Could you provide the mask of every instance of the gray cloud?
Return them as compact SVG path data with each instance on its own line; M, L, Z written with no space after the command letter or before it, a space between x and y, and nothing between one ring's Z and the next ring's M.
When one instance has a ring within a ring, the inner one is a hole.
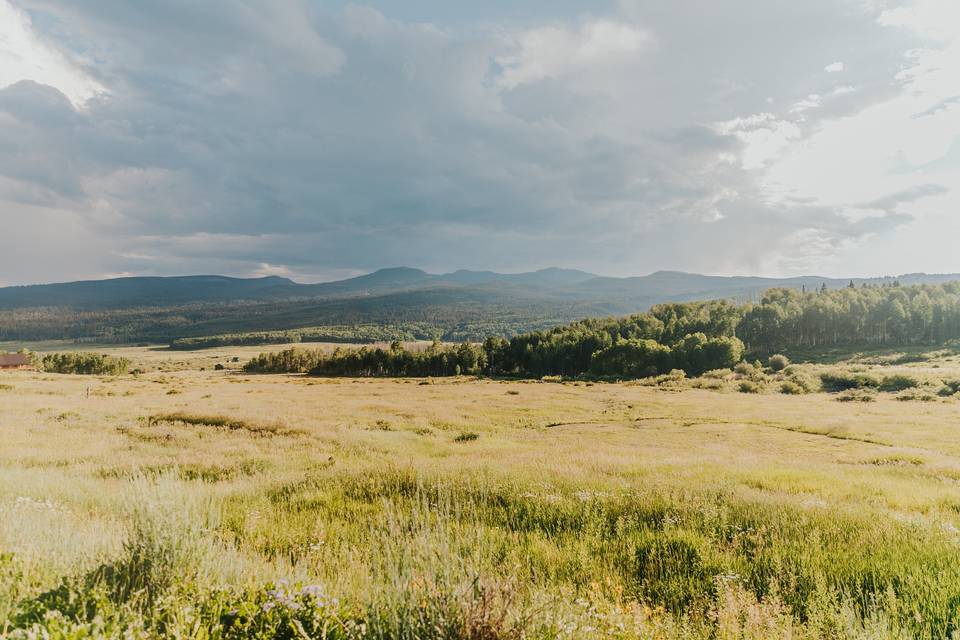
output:
M826 96L817 109L795 119L802 131L813 130L820 118L854 112L884 96L910 42L902 33L877 25L877 11L854 1L766 2L624 2L602 15L568 13L546 20L541 12L511 24L486 17L452 27L391 19L374 9L351 4L336 12L308 2L275 3L228 0L163 2L23 0L41 34L108 91L78 110L57 89L25 81L0 90L0 198L8 231L37 229L31 207L44 206L64 212L105 251L97 259L61 267L62 273L216 271L246 274L268 263L307 277L400 264L447 270L460 267L518 269L557 264L625 274L660 268L734 271L813 264L819 251L903 224L906 218L890 216L852 223L842 212L799 200L771 205L740 160L745 142L717 131L715 123L766 111L788 119L791 107L811 94ZM579 59L549 59L554 42L584 51ZM842 58L849 72L826 75L823 66ZM540 66L505 82L506 74L524 64ZM923 193L891 196L886 210ZM12 281L10 265L0 257L0 280Z

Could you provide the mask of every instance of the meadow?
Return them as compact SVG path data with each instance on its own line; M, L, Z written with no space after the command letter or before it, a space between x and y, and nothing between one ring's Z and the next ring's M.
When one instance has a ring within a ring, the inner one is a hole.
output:
M241 365L263 348L231 347L192 352L128 346L108 352L132 361L137 375L83 376L14 371L0 376L0 638L437 638L483 640L534 638L960 638L960 399L943 391L946 380L960 378L960 362L954 353L838 355L827 365L801 365L788 373L745 367L690 380L678 375L631 382L450 378L362 379L245 374ZM819 380L823 374L880 381L839 393L783 387L790 380ZM907 388L882 382L904 378L920 382Z

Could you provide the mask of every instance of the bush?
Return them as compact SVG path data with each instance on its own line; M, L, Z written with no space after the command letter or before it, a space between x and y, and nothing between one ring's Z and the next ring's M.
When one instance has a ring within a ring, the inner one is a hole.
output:
M836 400L842 402L872 402L876 400L876 396L875 392L865 389L854 388L843 392L837 396Z
M121 375L127 373L131 362L124 358L119 358L92 353L72 352L70 353L55 353L44 355L40 361L40 368L46 372L64 374L95 375Z
M724 388L724 384L723 380L703 377L692 382L692 387L697 389L712 390L716 391Z
M775 372L782 372L790 363L789 359L785 356L780 354L774 354L768 360L768 365L771 370Z
M798 384L792 381L787 380L782 383L780 389L782 394L791 395L802 395L809 392Z
M757 371L753 364L745 361L737 364L733 369L734 373L741 376L748 377L753 377Z
M865 373L859 373L855 374L847 371L829 371L820 374L820 379L824 390L832 392L838 392L856 389L879 388L882 382L878 377Z
M685 372L680 369L674 369L668 373L658 376L653 379L653 383L658 386L672 387L675 386L681 386L687 377Z
M935 395L931 393L922 391L915 389L907 389L894 397L899 401L918 401L931 402L937 399Z
M741 393L745 393L756 394L760 393L762 389L761 389L760 385L752 381L744 380L738 386L738 391Z
M885 377L879 387L881 391L890 392L897 392L915 388L919 386L921 382L909 375L901 374L895 374L890 376Z
M820 390L820 382L816 377L797 367L792 367L790 372L786 376L786 381L800 388L803 393L814 393Z
M705 378L712 379L723 380L733 374L733 370L726 368L719 369L715 369L705 372L702 377Z
M960 392L960 379L955 379L953 380L944 380L943 385L938 392L938 395L945 397L953 396Z

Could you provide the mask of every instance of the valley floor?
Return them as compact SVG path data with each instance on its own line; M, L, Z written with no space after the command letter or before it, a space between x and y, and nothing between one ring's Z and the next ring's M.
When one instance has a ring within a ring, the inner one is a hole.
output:
M960 402L952 398L926 402L838 402L828 394L792 396L622 384L522 382L454 378L431 380L312 379L300 376L249 376L235 370L212 371L213 363L232 360L227 352L174 355L176 367L143 348L143 375L99 378L22 372L0 374L0 622L0 637L92 637L573 638L945 638L960 631Z

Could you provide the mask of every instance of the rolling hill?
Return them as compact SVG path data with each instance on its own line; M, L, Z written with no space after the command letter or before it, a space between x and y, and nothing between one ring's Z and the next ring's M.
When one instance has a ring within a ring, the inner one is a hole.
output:
M218 276L141 277L0 288L0 340L70 339L115 342L156 341L233 332L268 331L338 325L416 325L415 334L442 335L451 339L513 333L559 324L583 317L625 314L642 311L657 303L729 298L741 302L757 299L765 290L775 287L817 289L847 287L852 280L812 276L783 278L709 276L664 270L646 276L621 278L597 276L583 271L553 268L516 274L461 270L446 274L431 274L418 269L402 267L385 269L354 278L318 284L302 284L280 277L247 279ZM960 275L910 274L893 278L853 279L854 284L889 284L897 280L905 284L938 283L960 279Z

